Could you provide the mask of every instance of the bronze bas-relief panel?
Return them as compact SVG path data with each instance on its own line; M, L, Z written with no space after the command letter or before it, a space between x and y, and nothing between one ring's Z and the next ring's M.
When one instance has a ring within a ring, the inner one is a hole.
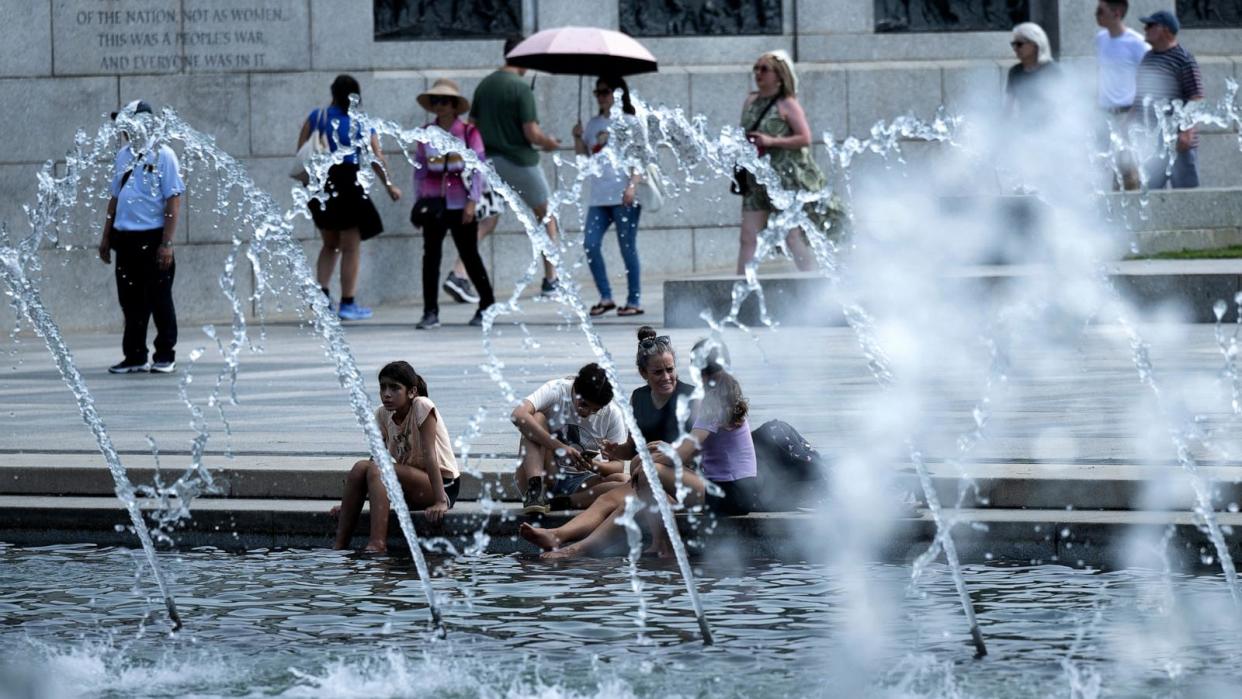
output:
M522 32L522 0L374 0L374 41L395 41L502 38Z
M1179 21L1184 28L1242 28L1242 0L1178 0L1176 4L1176 10Z
M1014 25L1030 20L1030 8L1028 0L874 0L875 32L946 32L969 31L1010 31Z
M782 33L782 0L619 0L620 30L633 36L648 37L741 35L770 35Z

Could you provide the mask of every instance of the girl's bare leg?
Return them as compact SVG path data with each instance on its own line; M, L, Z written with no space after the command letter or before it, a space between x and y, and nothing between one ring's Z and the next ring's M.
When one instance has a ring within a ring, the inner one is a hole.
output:
M628 482L628 477L619 473L604 477L600 482L588 488L580 490L569 497L570 503L576 508L586 508L604 494L618 488L625 486Z
M363 460L355 463L346 477L343 497L341 504L337 509L338 527L334 545L335 549L349 549L355 527L359 518L368 487L368 468L373 464L368 460Z
M379 467L368 461L367 478L371 506L370 513L370 533L366 551L387 552L387 544L390 503L387 492L382 482ZM423 508L429 506L435 500L428 475L420 469L407 465L394 465L407 505L411 508Z
M617 519L625 513L624 497L620 503L588 536L580 541L558 549L541 554L541 558L550 560L575 558L587 556L594 556L625 541L626 535L625 528L617 524Z
M652 507L648 507L641 515L648 529L652 535L652 543L646 552L655 554L661 558L667 558L672 557L673 551L662 519L658 511Z
M759 233L766 227L770 213L766 211L757 211L743 210L741 224L738 262L736 271L738 275L743 275L747 264L754 258L756 252Z
M796 267L800 271L814 271L817 266L817 262L802 229L796 228L789 232L786 238L786 247L793 257Z
M585 537L602 524L619 505L623 508L626 494L634 492L628 488L616 488L600 496L585 510L560 527L549 529L536 528L526 523L520 524L519 535L546 550L551 550Z
M662 558L670 557L673 553L668 535L653 499L653 493L645 480L635 489L647 505L647 509L644 513L644 520L652 534L652 543L648 551L653 552ZM701 477L691 469L682 468L682 486L690 490L682 503L687 508L701 505L704 501L705 485ZM663 492L660 496L667 497L671 501L675 501L676 485L676 472L673 466L657 463L656 467Z
M317 279L321 287L329 288L339 255L340 239L339 231L319 230L323 243L317 259Z
M691 469L682 467L682 486L690 491L685 497L682 504L688 508L704 504L705 485L701 477ZM661 486L667 496L675 501L676 495L676 472L674 467L665 464L657 463L656 468L661 482ZM644 481L636 489L640 497L651 506L655 506L649 486Z
M341 292L343 297L355 297L360 269L360 247L361 241L359 229L350 229L339 233L341 260Z

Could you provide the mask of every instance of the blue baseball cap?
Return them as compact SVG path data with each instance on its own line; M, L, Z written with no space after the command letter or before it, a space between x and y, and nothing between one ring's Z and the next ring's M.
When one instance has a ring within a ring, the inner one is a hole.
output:
M1169 29L1171 33L1176 34L1180 31L1180 24L1173 12L1166 10L1160 10L1146 17L1141 17L1140 21L1145 27L1153 24L1162 25Z

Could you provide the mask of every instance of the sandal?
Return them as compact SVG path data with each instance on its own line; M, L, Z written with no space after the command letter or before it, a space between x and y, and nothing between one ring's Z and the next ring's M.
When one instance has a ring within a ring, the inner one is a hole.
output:
M635 316L644 314L645 312L642 308L629 306L627 305L618 309L617 314L619 316Z
M617 308L616 304L611 301L606 302L600 302L590 308L589 313L593 317L602 315L612 310Z

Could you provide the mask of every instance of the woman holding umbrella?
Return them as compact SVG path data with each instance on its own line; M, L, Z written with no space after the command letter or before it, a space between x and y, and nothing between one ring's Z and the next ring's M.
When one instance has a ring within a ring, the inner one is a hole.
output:
M782 49L762 54L753 66L753 76L757 90L749 94L744 103L741 124L761 155L769 155L771 165L784 189L792 191L820 191L826 186L826 178L812 157L810 146L812 139L808 120L797 98L797 79L792 60ZM756 253L759 232L766 228L770 215L776 210L765 187L757 183L752 173L744 171L735 192L742 196L742 218L737 273L741 275ZM815 259L803 231L796 228L789 232L785 242L799 270L806 271L815 269ZM833 202L808 205L807 214L824 230L825 214L834 217L839 211Z
M636 189L641 177L637 172L619 172L610 159L604 158L600 163L601 172L589 181L589 205L585 225L585 246L589 267L600 295L600 301L590 309L591 316L600 316L616 308L618 316L631 316L644 314L640 301L640 264L636 244L636 239L641 207L636 197ZM585 129L580 122L573 129L575 153L592 157L606 148L609 136L610 114L614 103L616 90L622 90L622 113L634 116L635 110L631 103L628 86L621 77L600 77L595 86L594 94L599 106L599 113L588 121ZM616 225L619 246L626 269L627 287L627 302L618 309L614 301L601 248L604 235L612 224Z

